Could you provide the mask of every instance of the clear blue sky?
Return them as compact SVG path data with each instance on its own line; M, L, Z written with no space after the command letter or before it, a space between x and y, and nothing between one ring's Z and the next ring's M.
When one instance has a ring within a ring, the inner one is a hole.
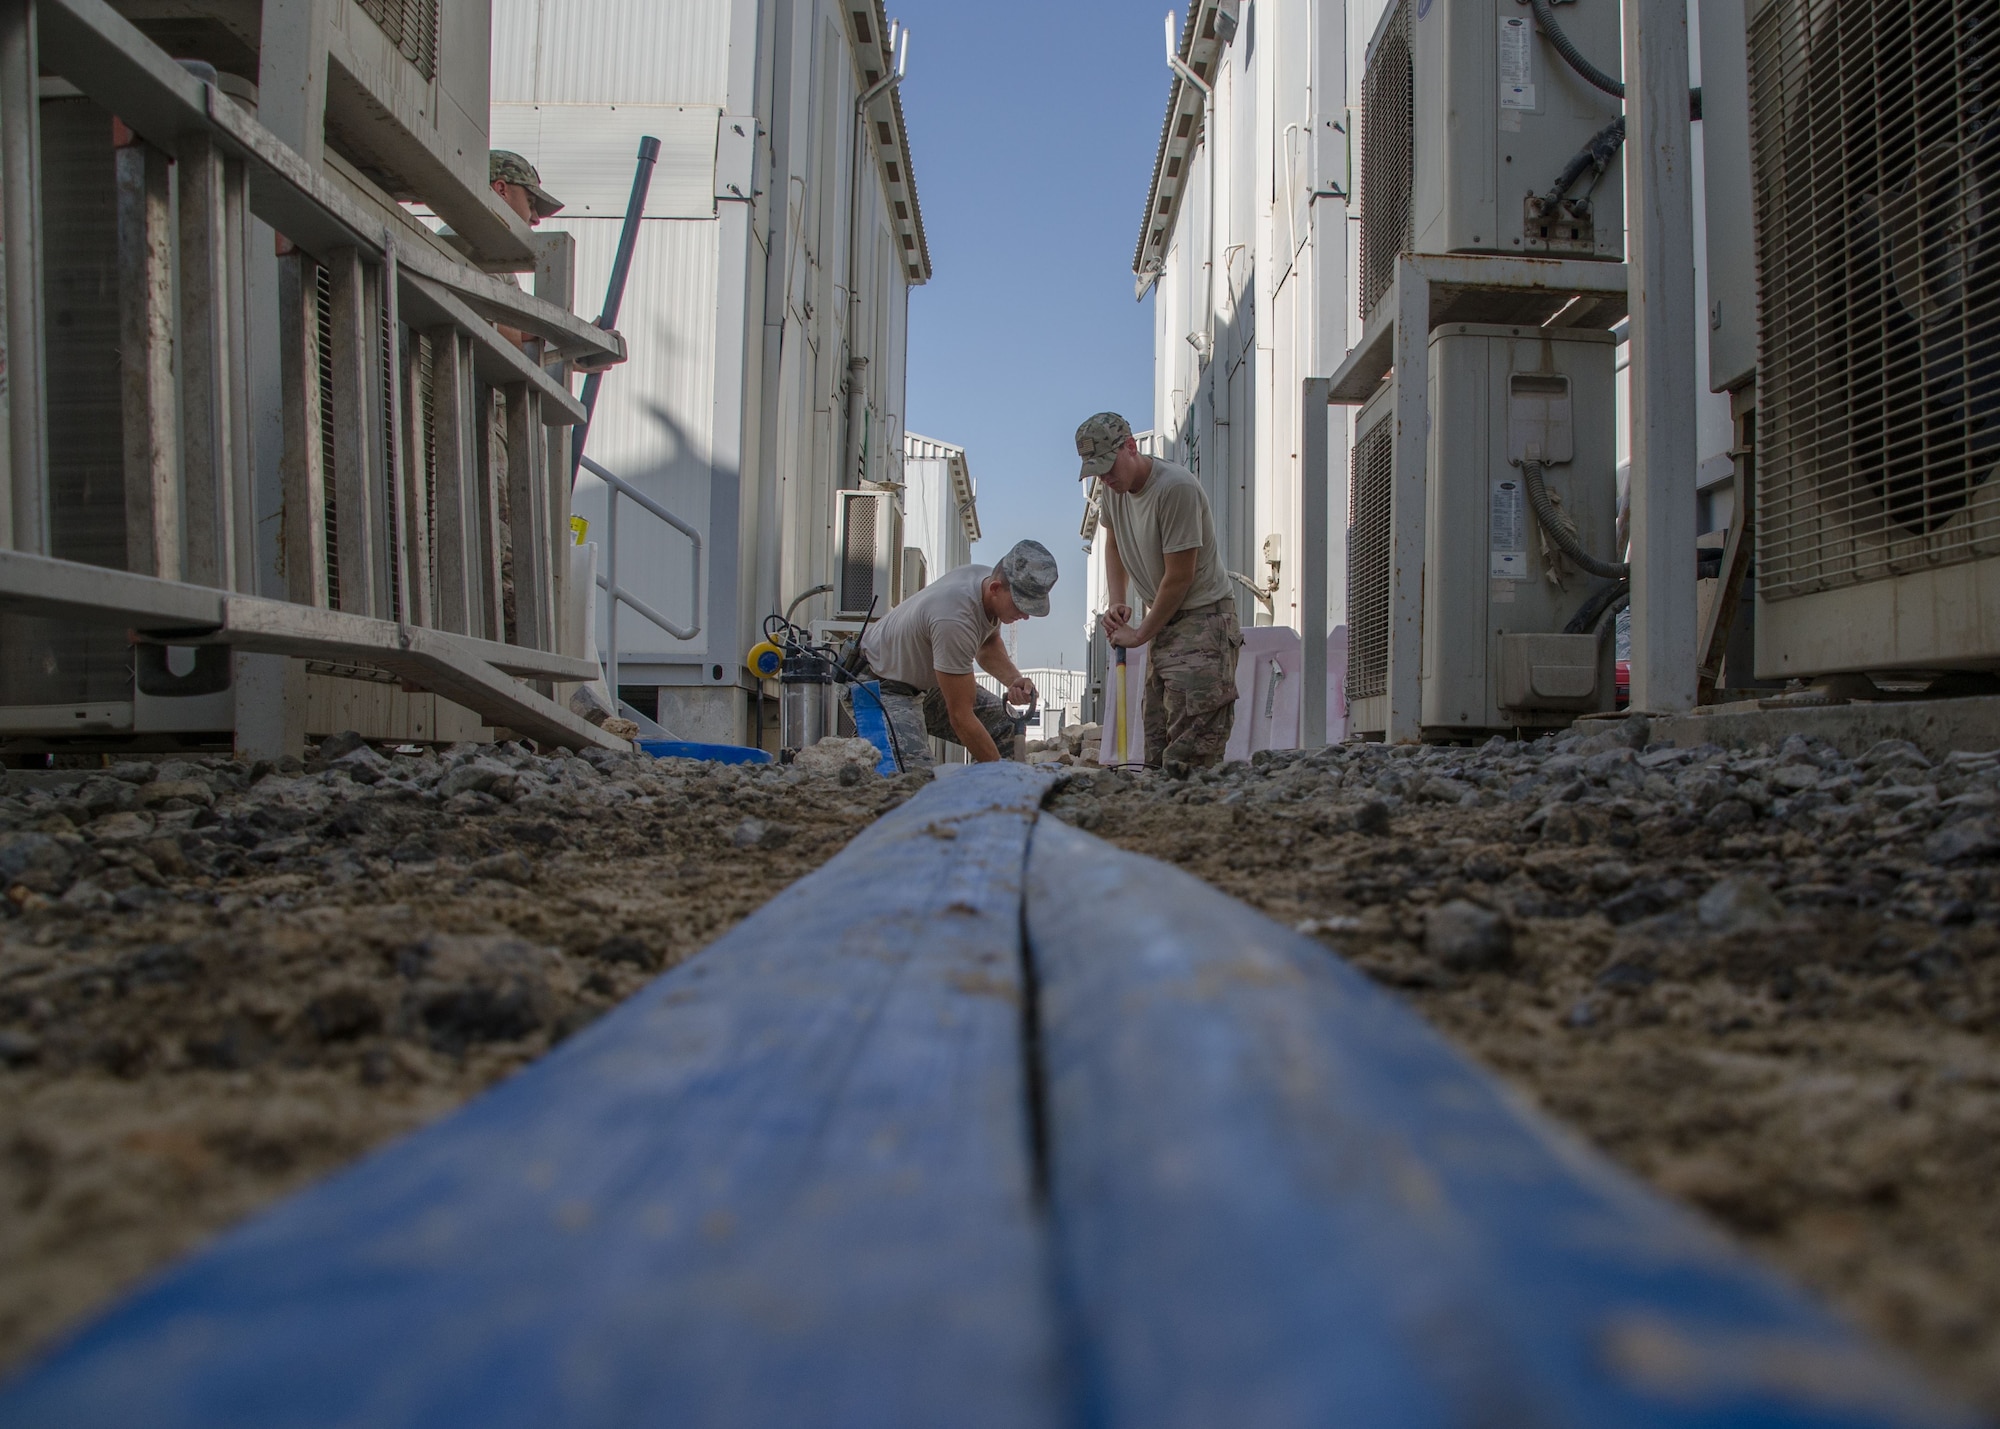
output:
M910 27L910 66L902 91L918 190L936 277L911 297L907 428L966 448L977 486L983 536L973 559L989 563L1024 536L1040 540L1054 552L1061 570L1050 617L1022 628L1019 663L1083 667L1084 559L1077 533L1083 509L1072 436L1079 421L1097 410L1119 410L1142 429L1151 423L1152 307L1133 300L1131 265L1168 89L1163 36L1164 0L1018 0L996 5L950 0L892 0L890 14Z

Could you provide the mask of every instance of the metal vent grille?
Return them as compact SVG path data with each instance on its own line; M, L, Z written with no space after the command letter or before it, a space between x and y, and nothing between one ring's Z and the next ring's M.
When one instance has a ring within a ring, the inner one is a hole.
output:
M2000 553L2000 483L1990 480L2000 455L2000 21L1991 0L1778 0L1764 8L1751 32L1752 127L1761 292L1759 594L1774 600Z
M1350 700L1383 695L1387 689L1393 434L1394 420L1382 420L1361 435L1353 450L1350 489L1348 584L1348 621L1349 629L1347 691Z
M391 41L428 81L436 77L440 11L440 0L355 0L359 7L377 23Z
M1414 79L1410 30L1410 0L1398 0L1369 58L1363 81L1361 132L1360 219L1360 295L1363 320L1367 321L1392 285L1396 256L1411 250L1413 241Z
M879 556L882 544L881 527L888 503L872 494L844 494L840 499L846 504L838 608L842 611L867 611L873 603L879 616L886 609L888 592L878 589Z
M315 346L319 400L319 434L324 513L325 575L328 608L342 609L339 573L339 521L337 494L332 337L332 282L330 269L315 264Z

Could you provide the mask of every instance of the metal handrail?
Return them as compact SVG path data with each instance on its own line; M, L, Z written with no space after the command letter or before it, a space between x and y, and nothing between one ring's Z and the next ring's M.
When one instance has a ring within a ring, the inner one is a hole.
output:
M607 616L606 649L603 655L612 701L618 701L618 607L622 602L673 638L684 641L694 640L701 632L703 539L698 531L656 501L588 456L581 457L581 465L609 487L607 502L606 570L597 576L597 585L612 598ZM631 499L649 513L688 537L693 545L692 595L695 624L687 628L679 625L618 585L618 506L620 496Z

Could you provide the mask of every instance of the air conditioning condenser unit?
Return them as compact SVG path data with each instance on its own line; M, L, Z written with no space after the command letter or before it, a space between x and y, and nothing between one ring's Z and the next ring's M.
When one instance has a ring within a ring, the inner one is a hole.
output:
M1746 7L1761 331L1757 373L1757 674L1769 678L1853 672L1929 672L2000 667L2000 265L2000 142L1988 117L2000 39L1990 0L1750 0Z
M1614 338L1605 332L1454 323L1436 329L1429 343L1430 423L1426 461L1420 692L1422 735L1439 741L1568 724L1579 714L1611 709L1614 702L1613 642L1590 613L1606 609L1609 582L1575 569L1540 533L1518 462L1531 457L1544 461L1546 491L1586 552L1609 560L1616 542ZM1347 686L1350 732L1379 735L1388 728L1395 380L1392 376L1361 411L1351 460Z
M1378 26L1365 60L1361 125L1361 302L1364 321L1389 291L1398 253L1469 253L1623 260L1623 168L1618 158L1574 185L1552 210L1540 205L1568 164L1622 115L1621 101L1586 84L1538 31L1528 7L1513 0L1392 0ZM1561 9L1563 31L1601 69L1617 71L1621 32L1618 0L1580 0Z
M835 617L842 619L880 618L901 599L900 580L903 565L902 512L895 491L875 490L841 490L836 493L836 530Z

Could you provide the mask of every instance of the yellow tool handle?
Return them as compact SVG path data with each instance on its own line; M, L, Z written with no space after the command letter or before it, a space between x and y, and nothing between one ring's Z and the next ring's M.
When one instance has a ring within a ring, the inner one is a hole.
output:
M1118 763L1127 762L1128 745L1127 666L1125 661L1121 659L1117 664L1114 739L1115 756Z

